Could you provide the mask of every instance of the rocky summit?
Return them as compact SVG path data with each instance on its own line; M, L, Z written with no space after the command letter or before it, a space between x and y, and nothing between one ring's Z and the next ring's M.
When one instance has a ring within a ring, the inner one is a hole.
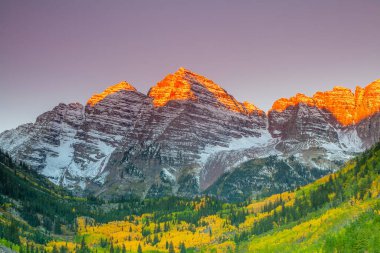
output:
M251 103L238 101L212 80L180 67L177 72L170 74L144 94L139 92L131 85L124 81L110 87L103 92L92 96L85 106L77 103L59 105L38 117L35 123L26 124L0 134L0 147L18 160L24 162L55 183L73 190L78 194L93 194L104 198L157 197L168 195L193 196L207 192L232 200L239 196L248 197L265 192L277 192L307 183L337 169L339 165L380 140L380 79L363 88L358 87L355 92L343 87L335 87L332 91L318 92L310 98L300 93L289 99L284 98L277 100L267 114Z

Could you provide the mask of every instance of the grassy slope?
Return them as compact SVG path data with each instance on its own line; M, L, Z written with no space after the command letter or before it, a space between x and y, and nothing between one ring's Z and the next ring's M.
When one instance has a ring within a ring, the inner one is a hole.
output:
M240 245L239 251L244 252L334 252L334 249L346 249L342 252L361 252L355 250L350 246L345 245L347 241L356 244L356 238L351 236L345 232L353 224L357 224L358 234L366 237L370 243L363 244L360 248L365 247L370 253L374 249L374 245L380 246L380 234L374 234L376 238L368 238L370 234L367 225L361 222L361 217L370 217L369 223L373 224L369 227L373 231L380 231L380 218L378 206L379 200L373 200L361 201L353 205L345 203L336 208L332 208L327 210L321 214L315 214L298 224L285 228L275 229L266 234L253 237L249 242L245 242ZM336 239L335 236L338 233L339 235ZM342 244L338 243L345 242Z

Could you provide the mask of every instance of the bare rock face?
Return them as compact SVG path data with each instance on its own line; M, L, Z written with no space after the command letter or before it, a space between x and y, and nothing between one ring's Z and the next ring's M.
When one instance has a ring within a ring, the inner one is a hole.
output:
M246 197L263 191L282 190L310 181L338 168L341 163L380 140L380 81L373 82L364 88L358 87L354 93L344 87L336 87L331 91L316 93L312 98L300 94L288 99L283 98L276 101L268 114L247 102L241 103L211 80L180 67L177 72L167 76L149 91L147 95L141 93L125 81L114 85L90 98L85 106L78 104L60 105L38 117L35 123L23 125L0 134L0 147L17 159L25 162L55 183L73 189L78 193L91 193L105 198L156 197L168 195L193 196L204 191L215 194L222 194L233 200ZM281 176L285 171L287 176Z

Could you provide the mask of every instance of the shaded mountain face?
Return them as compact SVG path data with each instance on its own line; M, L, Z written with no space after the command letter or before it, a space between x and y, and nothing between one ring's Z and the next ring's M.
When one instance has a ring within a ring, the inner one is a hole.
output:
M248 102L241 103L212 81L188 70L181 68L176 72L167 76L149 91L146 96L126 82L121 82L90 98L85 106L77 103L68 105L60 104L52 110L39 116L34 124L26 124L0 134L0 147L16 158L28 164L55 183L75 190L79 193L90 193L106 198L127 197L155 197L166 195L194 196L207 189L219 189L223 178L227 177L235 192L244 192L243 197L263 191L270 188L282 190L312 181L317 177L337 169L340 164L359 152L365 150L380 139L380 81L373 82L364 88L357 88L355 94L345 88L337 87L327 92L319 92L310 98L300 94L288 99L281 99L275 102L272 109L267 114ZM285 169L290 179L283 182L275 181ZM257 166L265 161L276 159L270 166ZM230 196L234 195L215 190L211 192ZM245 173L232 173L240 169Z

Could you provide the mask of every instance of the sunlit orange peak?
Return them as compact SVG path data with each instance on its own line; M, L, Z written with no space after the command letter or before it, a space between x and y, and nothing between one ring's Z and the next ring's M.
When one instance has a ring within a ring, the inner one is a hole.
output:
M192 85L199 85L204 88L204 91L197 91L200 92L211 93L214 98L224 107L232 111L247 114L251 114L254 110L261 111L253 105L248 103L239 103L235 98L230 95L222 88L211 80L203 76L197 74L181 67L174 74L170 74L150 90L148 94L153 100L153 104L157 107L166 105L171 100L196 100L198 94L195 94L192 89Z
M123 90L128 91L136 91L136 89L131 85L125 81L123 81L121 82L109 87L101 93L93 95L88 101L87 104L91 106L94 106L108 96L112 94Z
M157 107L166 105L170 100L192 100L196 99L195 95L191 90L191 86L189 82L184 78L185 72L190 72L181 67L178 71L173 74L169 74L161 81L157 83L157 85L151 88L148 94L153 100L153 104Z
M378 80L373 82L364 88L357 87L354 94L350 89L339 86L334 87L333 90L315 93L312 98L299 93L295 96L288 99L282 98L276 101L273 105L271 110L281 112L285 110L290 106L295 106L301 103L311 106L315 106L328 111L336 118L338 122L345 126L358 123L360 121L380 111L380 80Z

